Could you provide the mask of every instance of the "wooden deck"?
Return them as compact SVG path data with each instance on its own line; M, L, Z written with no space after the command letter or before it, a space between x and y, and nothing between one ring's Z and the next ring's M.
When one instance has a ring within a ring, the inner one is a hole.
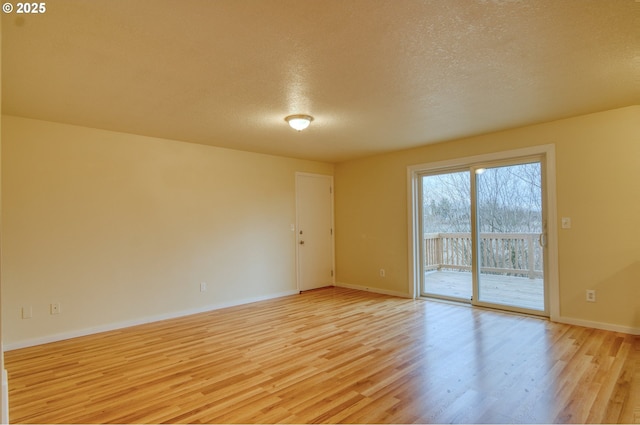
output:
M499 275L481 274L480 301L542 311L544 310L544 300L543 279L538 278L516 277ZM425 274L426 292L430 294L458 298L468 300L472 297L472 276L470 272L450 271L433 271Z

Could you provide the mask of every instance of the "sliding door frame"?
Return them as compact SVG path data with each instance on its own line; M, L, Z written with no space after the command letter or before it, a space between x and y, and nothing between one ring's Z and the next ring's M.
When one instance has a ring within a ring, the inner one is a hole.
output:
M477 167L481 164L496 163L502 161L516 161L530 157L540 157L544 182L543 201L547 213L546 250L547 254L544 263L544 274L547 287L545 292L548 302L548 310L550 319L556 321L560 316L559 302L557 224L555 166L555 145L549 144L531 147L435 162L407 166L408 213L409 267L409 292L414 299L420 296L422 277L422 238L420 233L422 229L422 224L420 200L420 177L426 173L444 172L454 169ZM476 293L473 300L477 299Z
M424 216L424 205L422 201L424 192L424 178L437 176L445 174L462 173L468 173L471 180L471 172L468 166L461 167L431 169L421 172L417 174L418 194L419 198L417 203L419 220L418 221L419 228L418 235L424 235L426 231L422 217ZM475 296L474 284L473 279L475 279L472 272L470 275L471 280L468 282L472 290L472 296L466 298L426 292L426 285L425 272L422 267L422 263L418 263L421 269L420 274L420 279L417 283L417 291L416 296L434 298L457 302L471 303ZM469 226L470 224L469 232L471 233L475 227L473 218L472 209L474 200L470 191L468 194L470 206ZM417 255L420 261L424 261L425 255L425 244L419 238L419 251ZM474 252L472 256L472 261L475 261L475 249L472 245Z
M539 241L545 240L545 244L542 249L543 257L543 300L544 310L530 309L512 304L500 304L480 299L481 291L480 284L482 272L482 266L479 255L474 255L472 268L473 282L473 293L472 304L478 306L499 309L505 309L510 311L550 317L549 294L549 282L546 275L547 269L546 265L548 254L547 237L548 207L545 195L546 187L545 156L541 154L530 156L520 157L474 164L470 168L471 188L471 201L472 233L472 244L474 254L479 254L480 232L477 228L479 224L478 185L478 175L477 170L535 163L539 163L541 168L541 200L542 204L541 213L541 233Z

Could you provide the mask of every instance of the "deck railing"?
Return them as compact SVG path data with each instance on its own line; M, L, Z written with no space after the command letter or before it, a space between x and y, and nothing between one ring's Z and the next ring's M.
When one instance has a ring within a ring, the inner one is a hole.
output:
M542 277L543 273L543 255L541 246L538 242L539 234L535 233L481 233L479 251L481 272L487 273L503 274L533 278ZM423 249L425 262L425 270L447 270L470 271L472 264L471 233L426 233L424 237Z

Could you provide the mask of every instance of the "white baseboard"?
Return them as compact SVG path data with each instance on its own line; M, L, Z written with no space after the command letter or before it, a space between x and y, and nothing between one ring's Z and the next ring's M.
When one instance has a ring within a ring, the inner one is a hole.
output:
M624 333L634 335L640 335L640 329L632 327L620 325L606 323L573 318L560 316L561 317L552 317L550 321L566 324L579 326L603 330Z
M246 304L298 294L299 290L291 290L272 294L231 301L185 310L104 325L50 335L26 340L3 344L4 351L8 351L59 341L104 332L150 323L170 319ZM559 316L550 319L555 322L635 335L640 335L640 329L632 327ZM349 284L337 281L334 286L405 298L411 298L411 294L371 287Z
M291 290L273 294L236 300L185 310L124 321L66 332L10 343L5 343L3 347L4 351L9 351L63 340L100 333L169 319L182 317L230 307L292 295L299 294L299 290Z
M640 329L632 327L607 323L578 319L567 317L560 316L556 317L551 317L550 321L561 323L591 328L636 335L640 335ZM410 294L358 285L349 284L342 282L336 282L335 286L365 291L406 298L411 298Z
M401 292L393 291L377 288L358 285L349 284L341 282L336 282L334 286L341 287L351 289L364 291L393 296L405 298L412 298L410 294Z

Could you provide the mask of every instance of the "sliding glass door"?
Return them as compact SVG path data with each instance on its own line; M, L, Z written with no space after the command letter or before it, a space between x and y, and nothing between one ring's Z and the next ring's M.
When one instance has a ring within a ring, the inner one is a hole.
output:
M471 211L470 170L465 170L421 176L423 245L422 247L424 270L423 276L422 295L461 301L470 301L473 293L472 276L472 263L473 253L471 235Z
M545 292L544 269L546 221L543 202L543 164L541 156L492 163L470 164L464 168L427 171L419 176L420 233L421 295L467 302L477 305L546 315L548 311Z
M533 310L540 312L545 310L543 253L544 233L543 225L541 165L540 161L522 163L474 169L475 180L476 218L478 239L477 302L482 303Z

